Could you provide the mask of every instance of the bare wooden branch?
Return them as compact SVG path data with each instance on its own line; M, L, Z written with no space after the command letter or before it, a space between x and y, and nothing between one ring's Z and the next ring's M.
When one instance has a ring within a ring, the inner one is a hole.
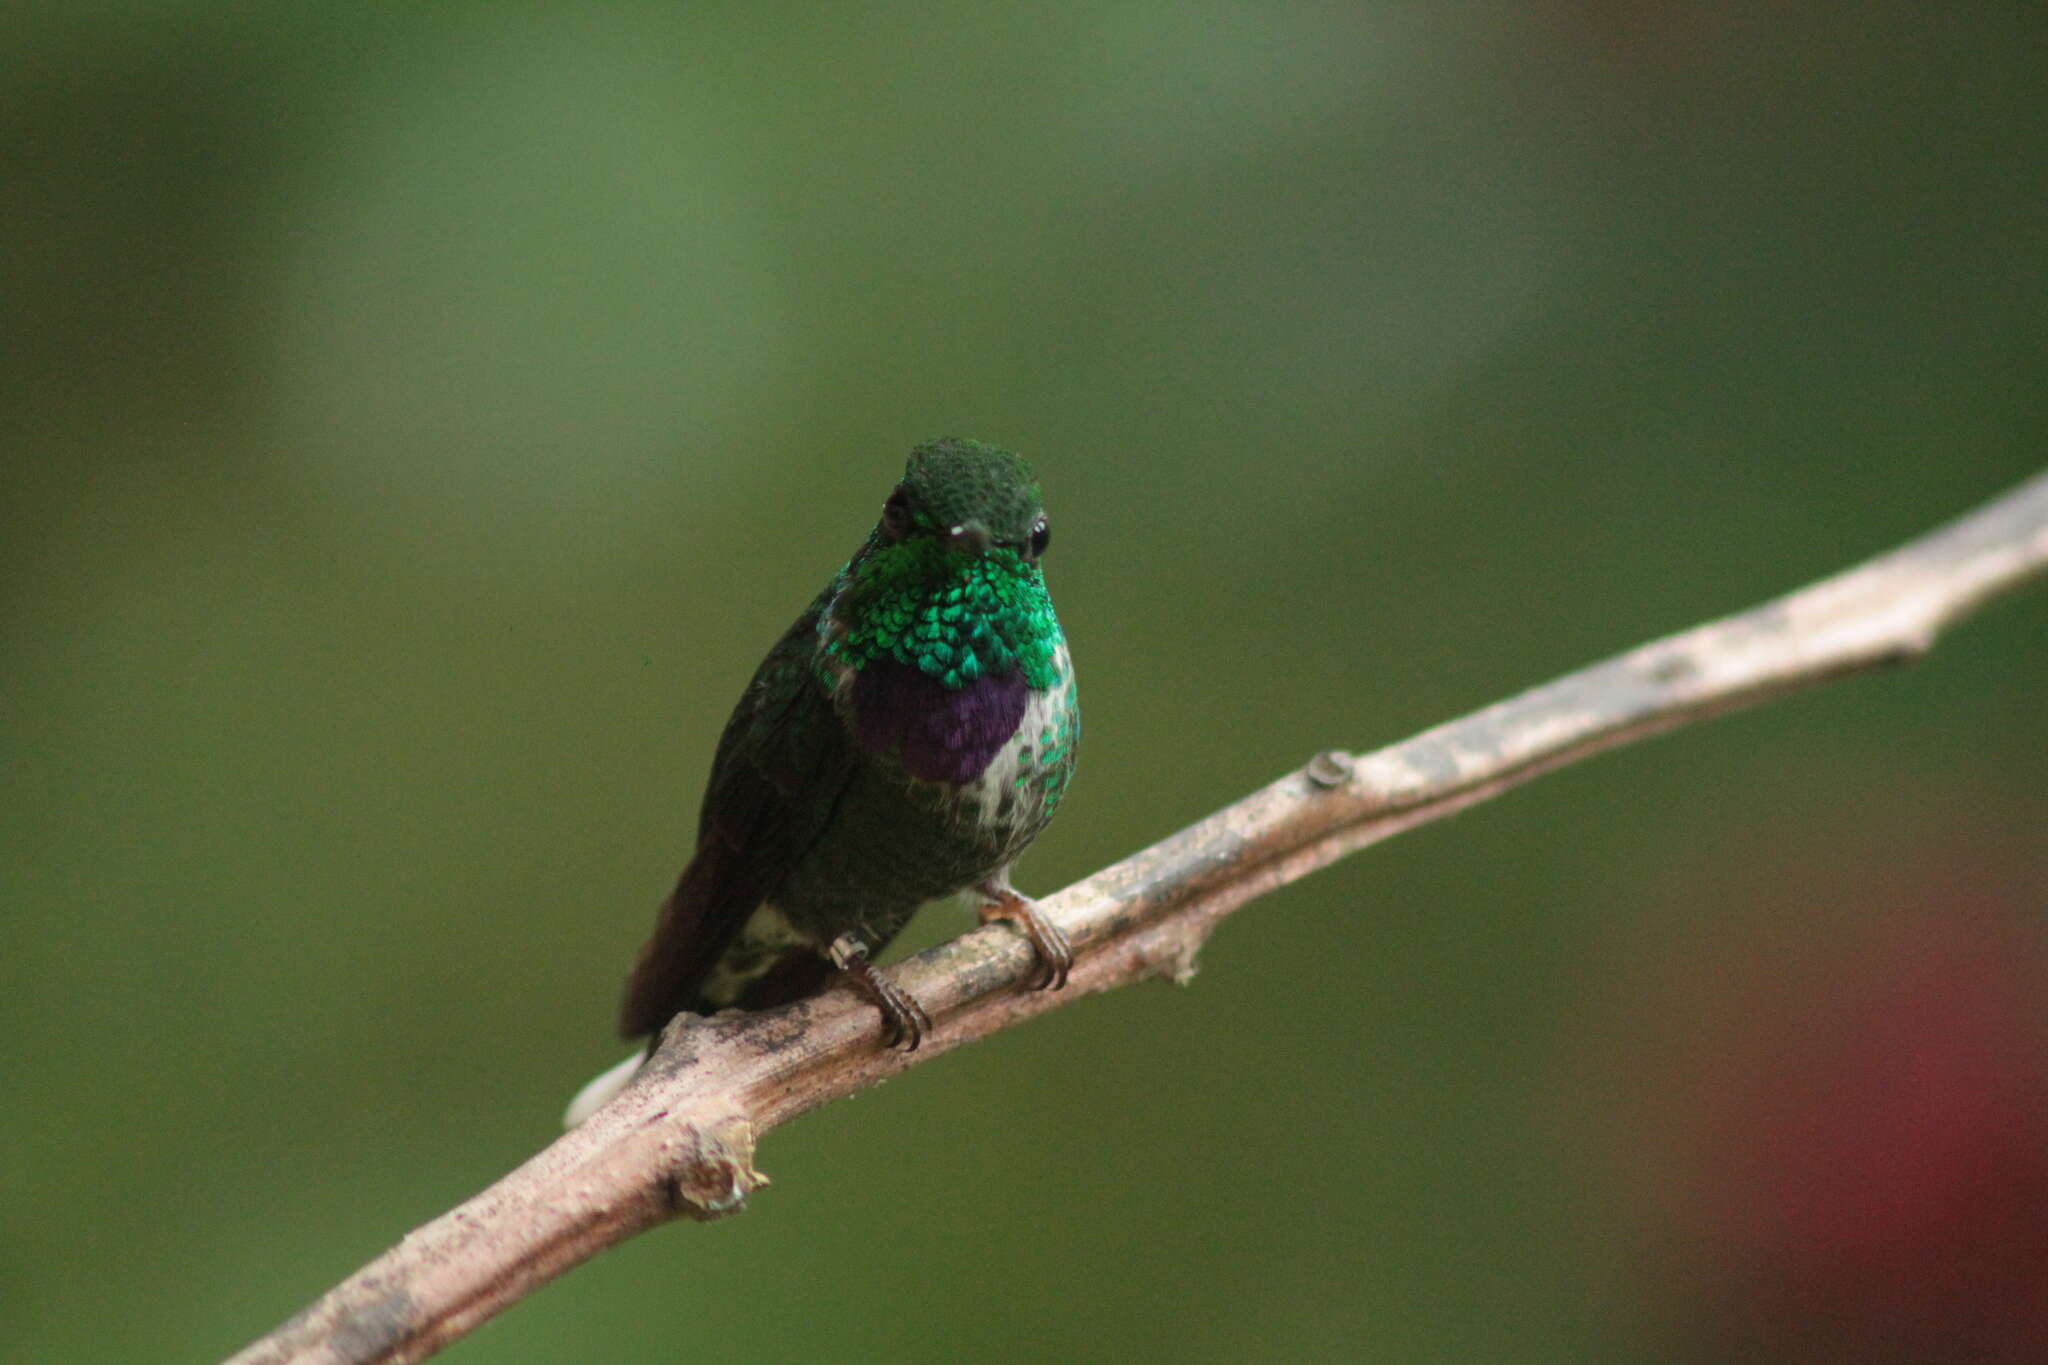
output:
M937 1028L915 1054L881 1051L878 1012L847 989L765 1014L678 1019L634 1084L589 1120L467 1203L428 1223L235 1359L233 1364L418 1361L572 1266L642 1230L679 1216L710 1218L736 1211L766 1179L752 1165L759 1137L787 1120L980 1037L1095 992L1154 976L1184 981L1214 924L1241 904L1367 845L1462 809L1580 757L1849 673L1919 656L1945 627L2048 567L2048 473L1961 519L1870 562L1755 609L1654 642L1364 757L1333 750L1216 814L1039 903L1066 932L1080 955L1067 990L1055 993L1018 990L1036 967L1031 950L1010 926L984 926L899 965L895 978L925 1005Z

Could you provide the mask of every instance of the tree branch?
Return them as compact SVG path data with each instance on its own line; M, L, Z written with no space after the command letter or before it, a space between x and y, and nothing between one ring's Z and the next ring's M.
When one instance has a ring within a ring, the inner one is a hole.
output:
M1445 816L1590 754L1853 672L1919 656L1949 624L2048 568L2048 472L1980 509L1890 553L1761 607L1654 642L1364 757L1332 750L1232 806L1040 902L1079 954L1069 987L1058 993L1019 990L1036 968L1032 950L1010 926L987 925L900 964L894 976L923 1003L937 1027L915 1054L882 1051L875 1008L846 988L770 1013L677 1019L636 1081L612 1103L481 1194L418 1230L231 1362L416 1362L593 1254L672 1217L710 1218L737 1211L765 1178L751 1164L757 1139L783 1122L983 1036L1092 993L1154 976L1184 981L1217 921L1247 901L1372 843Z

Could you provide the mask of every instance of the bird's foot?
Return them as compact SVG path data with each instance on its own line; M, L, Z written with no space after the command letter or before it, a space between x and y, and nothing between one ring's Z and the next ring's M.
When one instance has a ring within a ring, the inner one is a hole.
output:
M980 921L985 924L995 920L1012 922L1031 943L1038 955L1038 969L1032 982L1032 989L1057 990L1066 986L1074 960L1073 950L1066 933L1039 912L1034 901L1005 885L982 884L975 889L990 899L980 910Z
M929 1016L913 997L882 975L871 961L865 943L856 935L848 931L835 939L828 950L832 963L874 1002L883 1016L883 1045L888 1048L915 1051L932 1026Z

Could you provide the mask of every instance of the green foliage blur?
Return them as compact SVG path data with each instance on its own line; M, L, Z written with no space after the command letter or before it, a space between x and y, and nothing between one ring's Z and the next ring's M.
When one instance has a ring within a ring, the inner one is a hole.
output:
M1011 445L1037 464L1056 528L1047 570L1077 659L1087 721L1077 785L1018 881L1053 890L1332 747L1371 748L1643 640L1797 587L1968 509L2040 467L2047 427L2040 6L1198 4L225 6L134 2L13 7L0 22L0 1012L7 1096L0 1108L0 1357L30 1362L200 1360L224 1356L549 1140L568 1094L624 1051L609 1032L618 983L685 853L717 729L761 652L868 529L913 440L960 433ZM1095 998L775 1133L760 1155L775 1183L737 1220L656 1232L579 1270L449 1351L451 1361L1712 1359L1739 1292L1696 1254L1716 1214L1663 1198L1734 1109L1668 1058L1759 974L1827 989L1883 887L1923 887L1889 918L2007 915L2023 957L2048 905L2048 594L2034 591L1972 623L1926 661L1622 751L1372 851L1250 907L1213 941L1196 984ZM2015 1028L2037 1028L2048 980L2019 990ZM962 927L927 914L913 948Z

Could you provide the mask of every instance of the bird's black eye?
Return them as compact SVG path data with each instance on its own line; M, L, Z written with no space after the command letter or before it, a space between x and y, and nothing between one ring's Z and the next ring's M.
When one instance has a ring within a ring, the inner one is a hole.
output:
M1029 544L1031 558L1036 559L1043 555L1049 542L1050 532L1048 521L1041 516L1032 527Z
M899 486L885 502L882 518L883 529L892 539L900 540L909 534L914 525L914 516L910 508L908 494Z

